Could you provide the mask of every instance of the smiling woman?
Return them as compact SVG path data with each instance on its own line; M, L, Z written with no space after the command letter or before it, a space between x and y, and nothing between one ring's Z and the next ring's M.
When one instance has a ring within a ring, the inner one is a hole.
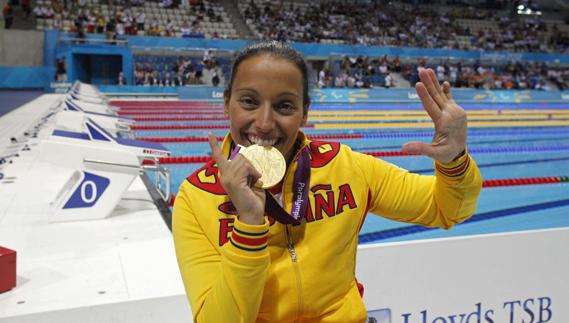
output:
M349 147L333 142L309 141L299 128L306 122L309 103L306 66L301 55L286 43L267 41L250 45L238 54L234 62L230 83L224 94L224 111L230 122L230 130L219 148L214 135L209 136L213 159L189 177L181 186L174 205L173 233L180 270L196 322L364 322L367 316L361 295L362 291L354 275L358 233L368 211L394 220L448 229L470 217L474 213L481 188L481 178L478 168L466 151L466 113L452 98L449 83L439 85L433 70L422 70L416 89L424 107L435 125L435 135L432 143L410 142L403 145L403 152L426 155L435 159L435 177L411 174L379 159L352 151ZM283 180L271 189L261 189L257 182L261 175L252 162L241 154L236 154L239 145L246 147L254 145L273 146L285 156L286 170Z
M287 161L290 159L297 136L297 132L307 119L308 103L303 100L303 82L307 82L296 66L285 58L276 58L270 54L261 54L244 61L238 67L230 88L225 93L225 99L224 110L231 120L230 132L233 139L236 143L246 146L251 144L270 145L280 150Z

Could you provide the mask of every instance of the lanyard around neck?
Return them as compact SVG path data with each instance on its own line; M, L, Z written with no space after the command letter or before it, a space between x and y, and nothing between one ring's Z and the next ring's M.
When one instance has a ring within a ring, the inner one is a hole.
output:
M308 200L308 188L310 180L310 158L308 148L306 145L300 152L298 157L297 168L294 175L293 190L293 196L292 209L290 214L278 203L273 195L267 190L265 190L266 199L265 206L265 213L271 216L280 223L287 224L299 224L306 211ZM235 158L240 149L238 145L232 152L229 159Z

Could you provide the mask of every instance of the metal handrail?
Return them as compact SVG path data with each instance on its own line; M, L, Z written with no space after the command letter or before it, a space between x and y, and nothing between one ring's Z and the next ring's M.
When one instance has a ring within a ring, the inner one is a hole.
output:
M155 187L157 191L164 201L168 201L170 197L170 187L171 183L169 170L161 166L158 157L145 157L144 160L149 160L153 162L153 165L143 165L141 169L146 170L154 171L156 176L155 177ZM165 191L162 185L161 179L163 179L165 183Z
M61 37L57 39L59 42L66 41L73 41L85 43L104 43L120 45L127 45L129 41L122 39L105 39L91 38L65 37Z
M164 201L168 201L170 197L170 185L171 183L169 170L163 167L160 164L158 157L146 157L142 160L149 160L153 162L153 165L139 165L125 164L89 159L83 159L83 163L91 163L103 165L123 167L140 169L141 172L147 170L155 172L155 187L157 191L161 197ZM161 179L163 179L165 183L164 188L162 184Z
M110 162L97 160L87 159L83 159L83 162L86 163L103 164L101 165L115 166L131 168L140 168L140 166L139 165L125 164Z

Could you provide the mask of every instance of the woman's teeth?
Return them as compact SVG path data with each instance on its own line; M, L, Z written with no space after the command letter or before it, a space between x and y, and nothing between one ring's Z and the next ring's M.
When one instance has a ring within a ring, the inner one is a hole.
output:
M278 139L277 138L273 139L262 139L258 137L253 135L249 135L248 138L249 141L253 144L257 144L263 146L272 146L276 143Z

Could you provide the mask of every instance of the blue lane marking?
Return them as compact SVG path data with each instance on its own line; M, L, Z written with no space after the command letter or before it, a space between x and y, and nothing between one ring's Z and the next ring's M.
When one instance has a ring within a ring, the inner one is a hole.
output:
M523 206L475 214L473 217L459 225L489 220L496 218L504 217L524 213L565 206L569 205L569 199L563 199L565 200L560 200ZM392 229L359 235L359 243L363 243L383 240L395 237L438 229L440 228L430 228L417 225L412 225Z
M541 129L527 130L512 130L490 131L484 131L472 129L468 131L468 136L501 136L534 135L565 135L569 134L569 130L557 129L559 130L545 130ZM403 131L405 132L398 131L388 132L390 131L376 132L378 131L370 132L362 131L350 132L350 134L362 134L362 139L375 138L394 138L405 137L403 138L412 137L433 137L434 130L432 131ZM328 133L331 134L336 134L340 131Z
M308 123L317 124L367 124L371 123L378 124L408 124L406 123L423 124L429 126L434 122L429 119L401 120L397 120L394 116L394 118L390 120L323 120L319 120L316 118L311 118ZM553 119L545 118L538 119L532 118L514 118L506 119L502 118L490 119L478 119L475 117L468 117L469 122L500 122L523 121L565 121L569 120L568 118L557 118ZM560 125L549 125L552 127L558 126ZM190 122L189 124L195 124Z
M512 153L535 152L540 152L563 151L569 151L569 146L565 145L559 145L557 146L549 146L527 147L522 146L514 147L492 147L472 148L468 148L468 152L471 154L477 154L500 153ZM364 151L367 149L354 149L354 151Z
M480 168L485 168L499 166L505 166L514 165L529 164L549 162L569 160L569 157L560 157L558 158L540 159L536 159L519 161L505 162L496 163L480 164L476 164ZM410 170L411 173L423 174L424 173L433 173L435 169L431 168L426 168L428 169Z
M343 103L312 103L310 106L310 110L334 110L338 109L347 110L414 110L423 111L422 103L375 103L364 102L360 103L353 103L349 104ZM513 110L513 111L522 109L541 110L560 110L569 109L569 104L565 103L550 102L538 103L463 103L457 102L466 110Z
M548 138L535 138L517 139L499 140L471 141L467 142L467 146L478 145L488 144L503 143L526 142L554 141L569 140L569 137L552 137ZM359 148L358 150L361 151L384 149L394 149L401 148L402 145L390 145L388 146L368 146ZM360 140L360 138L355 138L351 140Z
M565 151L569 150L569 146L560 145L558 146L550 146L528 147L500 147L488 148L490 147L468 149L468 153L495 153L510 152L514 153L523 152L534 152L557 151Z
M353 130L340 129L335 131L329 130L307 128L304 132L308 135L328 135L349 134L362 135L362 139L371 139L416 138L423 137L432 138L435 130L429 130L413 131L398 129L386 129L379 132L374 129L353 131ZM468 133L468 137L491 136L502 137L506 136L535 135L569 135L569 130L558 129L554 130L550 129L536 128L529 130L513 130L510 128L498 128L502 130L490 131L471 129ZM207 130L195 130L190 129L186 130L134 130L135 137L174 137L197 136L207 136ZM217 136L224 136L228 131L224 129L211 129L210 131ZM337 139L328 139L328 141L333 141Z

